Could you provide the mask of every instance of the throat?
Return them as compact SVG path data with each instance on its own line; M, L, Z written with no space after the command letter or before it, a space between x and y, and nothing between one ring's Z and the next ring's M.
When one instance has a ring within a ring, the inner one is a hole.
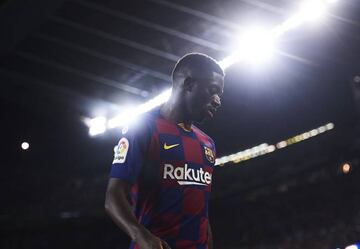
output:
M182 128L185 130L191 131L192 129L192 122L186 118L186 113L181 105L175 105L177 104L169 102L165 103L160 109L160 115L165 119L169 121L177 124Z

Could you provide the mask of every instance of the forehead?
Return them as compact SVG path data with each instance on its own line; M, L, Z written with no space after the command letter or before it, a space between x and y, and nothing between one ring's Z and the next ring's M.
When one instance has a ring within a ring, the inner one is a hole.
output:
M207 75L207 77L203 79L206 84L212 85L216 85L222 89L224 88L224 76L216 72L211 72L211 73Z

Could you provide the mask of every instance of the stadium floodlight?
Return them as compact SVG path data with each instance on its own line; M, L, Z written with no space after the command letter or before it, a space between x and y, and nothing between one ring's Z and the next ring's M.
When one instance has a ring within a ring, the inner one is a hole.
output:
M92 119L88 121L90 129L89 128L89 132L90 136L95 136L104 133L106 130L106 121L107 121L105 117L101 116Z
M275 145L269 145L266 143L238 152L234 154L224 156L216 159L215 166L223 166L227 163L231 162L236 164L261 156L265 155L284 148L291 145L296 144L312 137L316 136L320 134L319 129L324 130L322 133L334 129L335 125L333 123L329 123L325 125L313 130L299 134L285 140L279 142ZM316 131L316 135L314 132L311 136L312 131Z
M114 128L123 126L128 125L132 122L141 114L151 110L152 109L166 102L169 98L171 94L171 89L169 89L152 99L142 104L135 108L130 108L124 112L118 115L111 119L107 122L107 128Z
M325 125L326 129L329 130L333 129L335 127L333 123L329 123Z
M285 33L290 30L295 28L308 21L315 21L320 19L325 16L327 9L326 2L323 0L306 0L301 4L298 12L280 25L269 31L264 30L257 28L247 30L240 38L239 48L234 53L220 61L220 66L224 69L243 60L254 63L260 63L266 61L271 58L275 51L276 40Z
M239 37L238 41L239 48L235 51L229 56L219 62L220 66L224 69L232 65L241 61L245 61L254 64L258 64L263 63L267 61L271 58L275 51L275 42L276 38L273 33L261 28L249 28L244 31Z
M279 150L280 149L284 148L288 145L286 141L280 141L282 142L278 142L276 146Z
M138 110L136 111L140 114L148 111L166 102L169 98L171 94L171 89L169 89L152 99L139 106Z
M256 64L268 61L274 53L275 49L275 36L270 32L263 29L257 28L252 28L245 31L240 37L240 49L237 53L242 56L242 58L248 62Z
M351 165L348 163L344 163L343 165L342 163L341 170L343 174L349 174L351 170Z
M30 146L28 142L24 142L21 144L21 148L24 150L30 149L29 148Z
M274 31L274 35L278 37L282 35L288 31L297 27L309 21L311 22L320 21L326 14L327 10L327 6L325 1L323 0L307 0L303 2L300 5L298 12L288 19L283 23L275 28L273 31Z
M303 21L318 21L324 17L327 11L327 6L325 1L321 0L307 0L301 4L299 15L305 20Z
M107 129L111 129L114 128L128 125L135 120L138 114L137 113L137 108L133 107L125 107L126 110L122 112L116 116L108 120L106 126Z
M274 44L277 39L288 31L295 28L308 21L313 21L321 19L326 13L328 5L329 4L337 2L337 0L305 0L300 6L300 8L298 12L283 23L268 32L253 30L243 35L239 48L219 62L220 65L224 70L234 64L245 59L249 60L251 62L261 62L269 59L274 51ZM134 120L139 114L150 110L166 102L172 92L170 88L159 95L143 104L124 113L118 115L107 122L101 117L95 118L88 122L90 136L97 135L103 133L109 128L119 127L127 124L130 120Z
M306 0L300 4L298 12L296 13L280 25L274 28L273 32L274 36L278 37L290 30L296 28L301 25L309 21L311 22L320 21L326 14L328 5L327 4L336 2L333 0Z
M355 244L353 245L348 246L344 249L359 249L359 244Z
M230 162L239 163L243 161L249 160L253 158L261 156L275 151L276 149L274 145L269 145L266 143L264 143L257 146L241 151L237 152L237 153L226 156L219 158L216 159L215 166L222 166L227 163Z

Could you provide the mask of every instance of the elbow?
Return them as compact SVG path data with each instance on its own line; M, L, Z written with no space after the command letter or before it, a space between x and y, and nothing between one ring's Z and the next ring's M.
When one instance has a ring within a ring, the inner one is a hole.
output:
M111 207L110 202L108 197L106 197L104 205L105 212L108 214L112 213L111 212Z
M110 209L110 208L108 204L108 203L105 202L104 207L106 213L108 214Z

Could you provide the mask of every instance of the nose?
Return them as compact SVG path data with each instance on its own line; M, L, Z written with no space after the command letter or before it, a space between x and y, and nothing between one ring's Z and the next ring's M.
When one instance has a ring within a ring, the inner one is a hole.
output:
M217 94L213 96L212 101L211 103L213 107L218 108L221 106L221 100L220 98Z

